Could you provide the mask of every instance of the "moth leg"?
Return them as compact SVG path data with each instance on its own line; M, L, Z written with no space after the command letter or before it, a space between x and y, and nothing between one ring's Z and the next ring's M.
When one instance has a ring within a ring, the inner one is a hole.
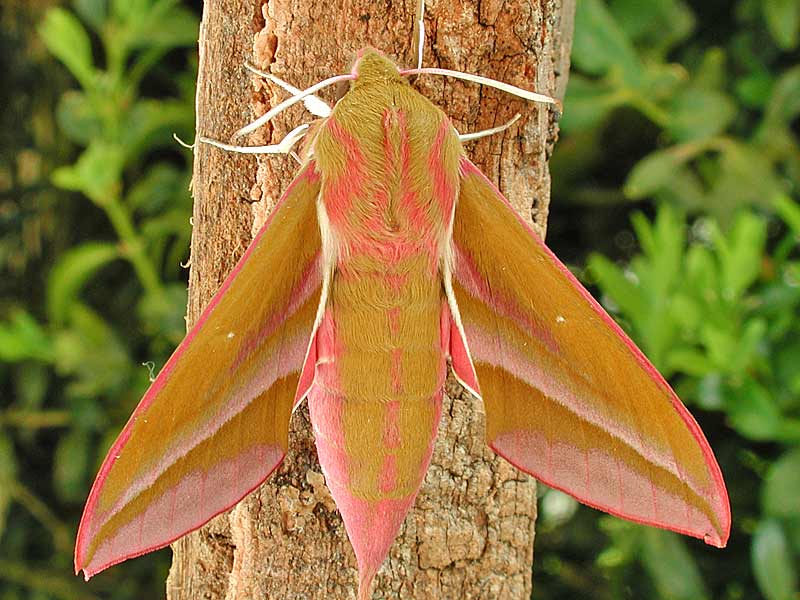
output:
M293 154L292 149L296 144L305 134L310 126L307 124L302 124L291 131L277 144L258 146L240 146L227 144L207 137L199 137L199 141L224 150L237 153L248 154Z
M343 81L350 81L355 79L356 75L352 73L334 76L319 82L312 86L293 95L274 107L258 118L235 133L233 137L240 137L254 131L266 123L289 107L303 100L307 97L322 89Z
M268 72L259 69L249 63L245 63L245 68L257 75L277 85L294 96L300 94L302 91L289 83ZM332 108L322 99L314 95L303 97L303 102L307 110L317 117L327 118L332 113Z
M417 18L415 24L415 47L417 59L417 67L418 69L422 68L424 48L425 36L426 35L424 22L425 4L425 0L419 0L419 4L417 8Z
M458 133L459 140L462 142L469 141L496 134L496 133L500 133L508 129L520 119L521 115L518 113L510 120L502 125L492 128L464 134Z

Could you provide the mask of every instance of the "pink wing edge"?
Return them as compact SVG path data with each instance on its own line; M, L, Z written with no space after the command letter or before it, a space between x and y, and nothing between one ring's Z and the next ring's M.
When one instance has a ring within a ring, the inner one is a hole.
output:
M524 227L550 260L604 322L624 343L644 370L668 395L673 406L700 447L715 484L723 514L718 515L721 519L722 536L718 537L683 529L661 522L650 521L625 515L599 503L587 501L575 495L554 481L529 473L548 486L575 497L584 504L629 521L666 529L703 540L707 544L721 548L725 547L730 536L731 520L729 497L719 465L704 434L694 418L664 378L629 337L598 302L545 244L537 233L520 216L495 185L468 158L462 158L460 166L461 176L476 175L481 178ZM452 321L459 333L460 340L451 339L451 357L454 374L460 383L476 396L480 397L478 383L466 336L452 291L448 291ZM490 442L489 447L522 472L529 472L507 457Z
M187 534L198 529L217 516L228 510L263 484L280 465L283 459L283 455L258 483L244 493L234 502L211 515L191 528L173 537L167 541L139 551L124 555L92 569L81 566L84 546L89 542L86 531L94 516L98 496L114 463L112 457L118 454L127 442L131 434L131 429L138 416L149 407L166 382L179 359L213 312L214 308L219 304L267 230L277 212L297 183L305 177L317 177L312 163L287 187L282 197L235 266L229 274L202 313L198 320L170 357L134 410L123 429L107 453L93 484L82 515L77 534L74 558L74 567L76 576L83 570L85 580L110 567L130 559L164 548ZM318 318L312 330L294 402L295 409L306 395L313 383L314 367L316 360L316 332L318 325Z

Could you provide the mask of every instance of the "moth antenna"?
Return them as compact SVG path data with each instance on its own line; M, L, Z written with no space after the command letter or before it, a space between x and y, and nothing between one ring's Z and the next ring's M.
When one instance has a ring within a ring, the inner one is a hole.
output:
M195 146L195 144L190 144L184 141L175 133L173 133L172 136L173 138L178 144L187 149L194 150Z
M228 144L206 137L200 137L198 141L221 149L233 152L245 154L294 154L299 159L292 151L293 146L303 137L310 126L306 123L297 127L291 131L277 144L261 146L240 146Z
M269 121L275 116L296 103L324 88L342 81L349 81L356 78L355 74L350 73L343 75L338 75L324 80L294 95L271 109L266 113L257 119L236 132L233 137L239 137L247 134L257 129Z
M257 68L253 65L246 62L244 66L249 71L277 85L291 94L296 95L301 93L301 90L272 74ZM307 110L316 116L324 118L330 116L332 109L327 103L317 96L312 95L304 98L303 102Z
M424 22L425 0L421 0L418 6L416 27L417 31L417 37L416 41L417 45L417 68L422 69L425 35L426 35Z
M400 70L400 75L417 75L426 74L447 76L468 81L495 88L505 92L531 101L554 105L560 116L562 109L562 105L560 101L552 97L534 92L492 79L480 76L447 69L437 68L417 68Z
M513 118L504 124L496 127L465 134L458 134L459 140L463 142L477 139L493 135L505 131L518 121L522 117L518 112Z

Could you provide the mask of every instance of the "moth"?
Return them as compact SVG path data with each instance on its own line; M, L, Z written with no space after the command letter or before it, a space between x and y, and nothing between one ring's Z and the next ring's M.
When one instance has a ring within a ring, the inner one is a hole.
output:
M76 542L75 567L89 577L113 564L167 545L238 502L276 470L287 450L289 417L300 401L307 400L321 467L358 560L360 598L368 598L370 586L418 492L431 459L448 363L461 383L484 402L488 446L519 469L589 505L625 518L695 536L722 548L731 529L728 496L718 464L699 426L655 368L466 156L453 125L441 110L412 88L398 67L376 51L365 51L354 65L351 87L329 114L307 131L306 150L298 174L238 264L148 390L105 459L87 501Z

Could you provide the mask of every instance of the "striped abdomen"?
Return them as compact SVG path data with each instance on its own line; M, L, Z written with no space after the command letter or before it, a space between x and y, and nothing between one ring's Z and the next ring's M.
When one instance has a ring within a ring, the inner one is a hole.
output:
M329 488L342 514L364 576L371 576L381 563L417 493L429 463L440 416L442 390L446 369L444 346L449 332L442 329L443 295L439 279L430 276L428 256L417 253L393 265L376 264L374 268L341 269L334 278L326 313L317 337L318 361L314 388L308 400L320 460ZM356 540L364 540L362 548Z

